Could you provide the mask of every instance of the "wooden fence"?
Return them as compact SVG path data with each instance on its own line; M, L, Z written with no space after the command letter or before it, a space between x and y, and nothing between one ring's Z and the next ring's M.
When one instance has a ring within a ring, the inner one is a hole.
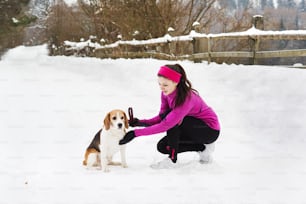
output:
M236 61L234 59L247 59L244 63L253 64L259 64L259 60L264 59L302 57L306 56L306 49L302 49L304 44L306 48L306 30L278 31L264 31L257 28L263 28L262 24L263 20L261 16L254 16L254 26L245 32L240 32L216 34L203 34L193 31L188 35L184 36L171 36L171 33L160 38L145 40L118 41L112 44L102 46L87 48L83 48L90 51L88 55L100 58L154 58L170 60L191 60L195 62L200 62L205 59L209 63L213 61L224 62ZM299 49L279 49L279 42L287 42L292 40ZM70 53L73 48L70 44L67 49ZM275 42L274 45L270 42Z

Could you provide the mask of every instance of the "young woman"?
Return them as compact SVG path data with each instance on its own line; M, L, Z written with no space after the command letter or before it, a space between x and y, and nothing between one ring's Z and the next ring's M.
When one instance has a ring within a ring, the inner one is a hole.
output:
M176 167L177 155L178 153L190 151L195 151L199 153L201 163L206 163L212 160L211 154L214 149L214 143L218 138L220 131L220 127L218 118L214 111L205 103L196 90L192 88L192 84L187 78L185 71L179 64L167 65L160 67L158 74L158 81L161 91L161 105L159 114L153 118L140 120L135 118L129 122L132 127L139 126L145 127L131 131L130 130L118 144L126 144L136 137L141 136L150 135L163 132L167 132L166 136L164 137L158 142L157 147L158 151L169 156L168 157L150 167L158 169L167 168L172 168Z

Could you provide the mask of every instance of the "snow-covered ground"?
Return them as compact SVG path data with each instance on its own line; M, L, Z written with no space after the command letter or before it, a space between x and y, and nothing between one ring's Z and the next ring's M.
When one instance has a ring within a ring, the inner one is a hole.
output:
M215 109L221 121L222 131L217 143L213 164L200 165L197 153L186 153L178 155L182 168L167 170L152 170L149 165L164 158L156 149L156 144L163 134L137 138L127 145L127 157L129 168L125 169L118 166L112 167L110 173L86 169L81 165L85 149L98 129L101 127L104 116L110 110L116 108L126 109L132 105L135 117L144 118L153 116L158 112L160 103L160 92L157 83L156 73L160 65L174 62L146 59L130 60L124 59L120 60L65 57L48 57L45 45L35 47L18 47L9 51L0 63L0 204L13 204L17 203L34 204L63 204L134 203L217 204L277 204L305 204L306 182L306 88L306 70L279 67L231 65L222 65L202 63L195 64L187 61L178 62L186 69L188 76L207 103Z

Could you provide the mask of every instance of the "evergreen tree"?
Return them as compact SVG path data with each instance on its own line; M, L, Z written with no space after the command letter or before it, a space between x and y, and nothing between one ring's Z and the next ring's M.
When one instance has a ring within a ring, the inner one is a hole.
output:
M0 53L7 48L15 47L16 46L22 43L23 30L25 26L34 21L36 19L32 16L29 16L26 12L26 8L30 0L0 0Z

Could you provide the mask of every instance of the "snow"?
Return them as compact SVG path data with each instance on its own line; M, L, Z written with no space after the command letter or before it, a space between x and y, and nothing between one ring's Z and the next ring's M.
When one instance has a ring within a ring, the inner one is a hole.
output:
M69 5L72 5L77 4L77 0L65 0L65 3Z
M166 30L169 32L172 32L176 30L172 27L170 27Z
M254 36L282 35L291 36L306 36L306 30L295 30L273 31L265 31L257 29L254 26L249 29L245 31L239 32L221 33L215 34L211 34L199 33L193 30L187 35L177 36L172 36L166 33L164 36L156 38L145 40L121 40L123 36L119 35L117 37L119 40L113 43L101 46L103 45L96 43L90 43L90 39L85 42L78 42L64 41L64 45L72 47L70 48L78 50L82 49L87 46L93 47L97 49L112 48L117 47L121 44L122 45L141 45L154 44L170 42L179 41L190 41L195 40L193 39L197 37L206 38L214 38L231 37ZM174 31L174 28L171 27L167 29L169 32ZM195 21L194 25L197 25Z
M152 170L149 165L166 157L156 151L156 144L163 134L137 138L127 145L127 160L129 168L125 169L118 166L111 167L110 173L86 169L81 165L85 149L102 124L105 115L110 109L119 108L126 110L132 105L135 117L144 118L156 115L160 104L160 93L156 77L159 66L174 62L149 59L104 59L65 57L61 56L53 57L47 56L47 49L45 45L34 47L18 47L5 54L0 62L0 164L0 181L1 203L40 203L49 204L72 203L76 204L113 203L181 203L238 204L305 203L306 157L305 145L306 97L305 85L306 77L306 70L281 67L255 66L197 63L186 61L178 62L186 68L187 75L206 102L214 108L220 118L222 130L216 145L213 164L199 164L197 153L192 152L179 154L180 168L169 170Z
M14 24L20 23L19 22L19 20L14 17L13 16L12 20Z
M198 26L201 24L197 21L195 21L192 25L193 27Z

